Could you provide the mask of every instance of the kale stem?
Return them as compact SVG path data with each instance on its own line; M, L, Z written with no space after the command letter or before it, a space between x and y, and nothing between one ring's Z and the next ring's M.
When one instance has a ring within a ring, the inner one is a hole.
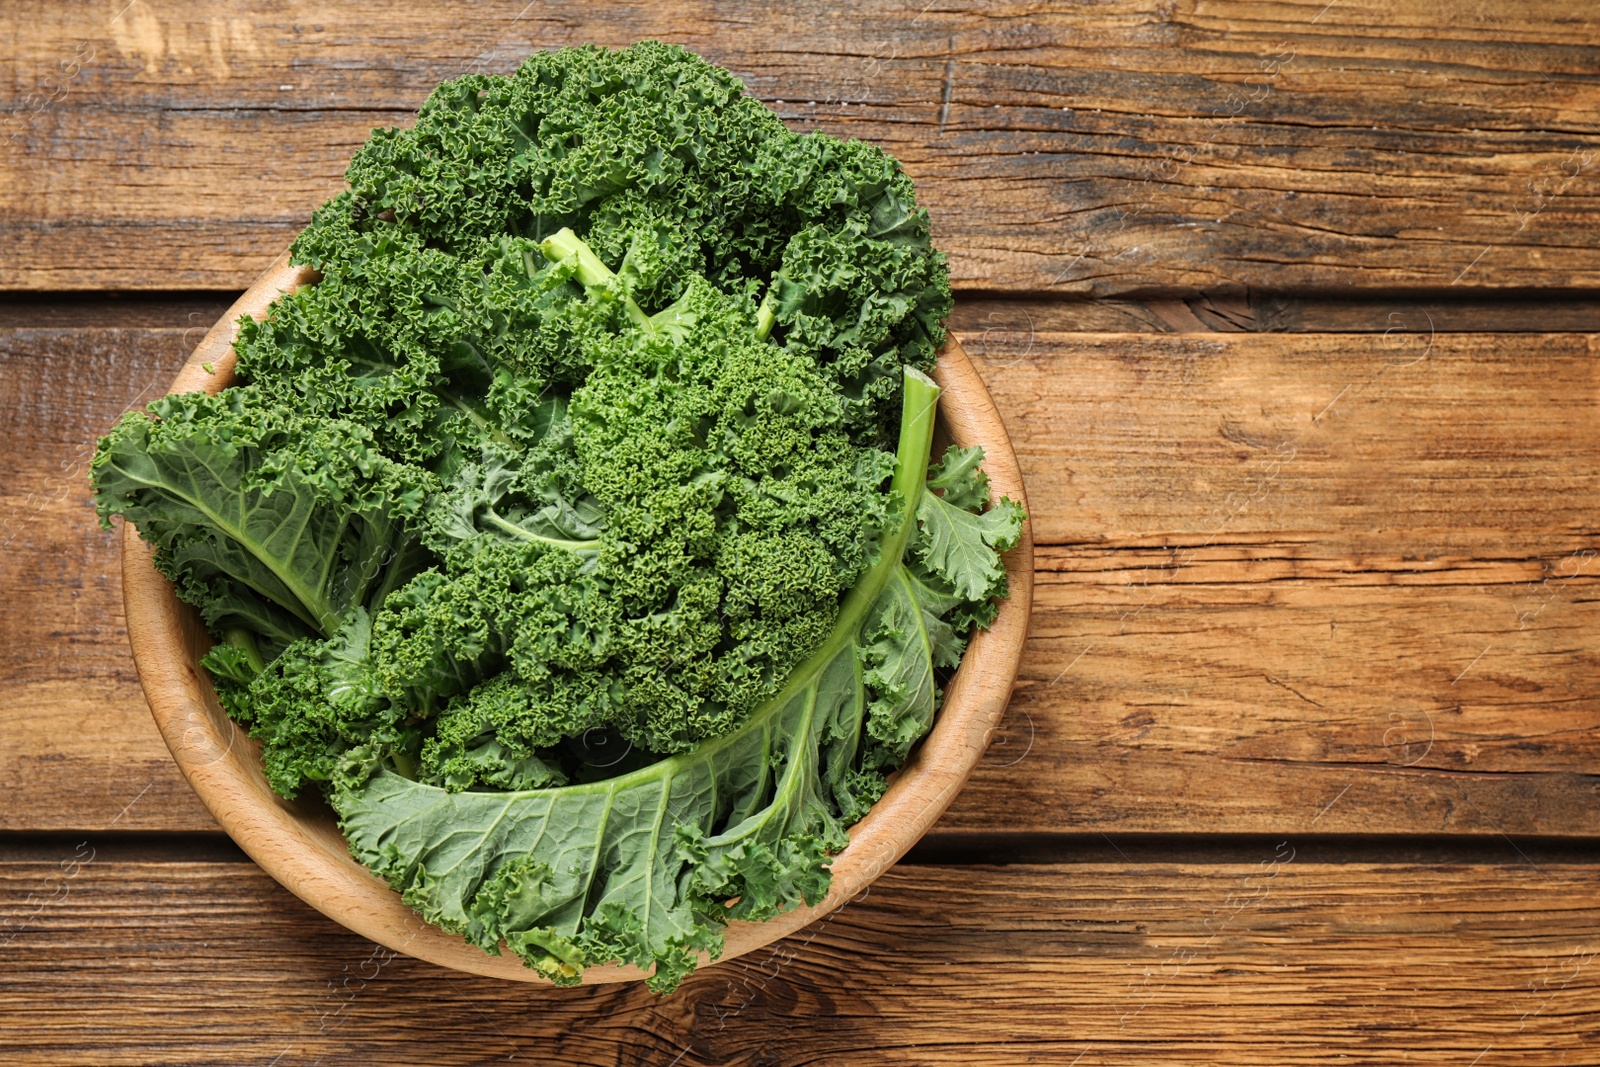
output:
M493 424L480 408L442 386L435 386L434 391L441 399L464 414L476 428L487 433L499 443L509 446L514 446L514 442L498 427Z
M555 262L573 261L575 268L575 277L592 296L595 290L605 290L617 276L593 251L590 247L569 228L563 227L560 231L540 242L539 248L546 257ZM655 333L655 325L630 296L623 292L621 296L626 314L637 324L650 333Z
M485 508L484 517L491 524L510 535L524 541L537 542L579 553L596 551L600 543L598 539L580 540L569 540L547 537L534 534L501 516L491 508Z
M390 759L397 773L406 779L414 781L416 779L418 770L415 762L408 753L398 750L389 752Z
M227 629L223 635L225 643L241 649L254 674L259 674L264 670L266 665L257 645L254 634L247 629L235 627Z
M767 292L757 310L756 335L757 340L765 340L769 335L776 319L777 292L776 281Z

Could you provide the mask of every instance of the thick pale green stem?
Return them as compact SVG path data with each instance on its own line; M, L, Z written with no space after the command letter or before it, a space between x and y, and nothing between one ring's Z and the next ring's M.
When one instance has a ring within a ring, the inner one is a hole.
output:
M390 753L390 758L397 773L413 782L417 776L417 766L412 757L403 751L396 750Z
M758 308L756 328L756 336L758 340L764 340L768 337L775 322L777 299L777 289L775 284L769 289Z
M265 663L256 644L255 636L251 631L238 627L228 629L223 636L226 643L240 649L244 654L246 660L255 674L260 674L265 668Z
M899 496L903 509L903 520L895 535L897 543L892 554L894 565L898 564L910 535L928 471L940 388L927 375L907 365L904 369L903 407L892 489Z
M575 267L574 276L588 290L605 288L616 276L581 238L569 228L565 227L540 243L540 251L553 262L572 262ZM651 333L655 332L655 325L630 296L623 296L625 310L633 321Z
M580 553L597 552L600 544L599 539L576 540L566 540L536 535L505 519L489 507L484 513L485 520L506 533L523 541L543 543L558 548Z

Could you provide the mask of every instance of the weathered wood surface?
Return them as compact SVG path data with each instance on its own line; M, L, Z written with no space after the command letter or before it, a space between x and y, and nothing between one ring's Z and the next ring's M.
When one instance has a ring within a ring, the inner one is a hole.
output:
M1003 735L940 826L948 831L1283 832L1582 835L1600 832L1600 650L1599 440L1600 374L1595 338L1584 334L1094 335L978 320L960 332L1009 423L1030 489L1040 556L1033 633ZM11 327L0 338L0 520L1 672L0 827L14 829L201 829L213 825L175 770L148 717L122 632L116 538L95 529L84 476L94 437L135 400L161 392L208 321L191 328ZM1036 321L1049 325L1052 306L1005 305Z
M551 990L454 974L378 948L316 915L249 863L121 861L72 841L29 862L0 862L0 1039L8 1065L423 1063L439 1066L496 1062L627 1065L1159 1063L1168 1064L1567 1064L1592 1062L1600 1016L1597 868L1567 861L1327 863L1289 839L1234 862L1200 863L1135 851L1128 862L1002 867L899 867L832 918L762 952L694 976L674 997L660 1001L638 986Z
M404 8L374 3L131 3L16 7L7 19L10 78L0 91L0 288L242 288L277 255L319 202L339 188L345 162L373 126L402 123L437 81L469 71L506 72L531 50L590 41L614 46L653 36L684 44L731 68L793 125L873 140L899 155L918 184L962 288L1104 295L1157 287L1310 287L1591 286L1600 280L1600 249L1586 239L1600 214L1600 72L1593 61L1600 21L1575 3L1448 5L1427 0L1282 3L898 4L488 5Z
M1479 289L1400 293L1351 290L1303 293L1262 291L1174 293L1155 292L1127 298L1060 297L1049 299L999 294L962 294L951 318L951 328L971 339L969 347L996 360L1016 359L1027 350L1029 339L1040 333L1216 333L1259 332L1368 334L1383 340L1392 349L1441 333L1558 332L1600 332L1600 295L1570 291L1528 290L1495 291ZM0 305L0 324L5 320L4 305Z
M1296 333L1357 333L1382 335L1475 332L1600 332L1600 296L1567 290L1456 290L1405 293L1351 291L1338 293L1233 292L1151 293L1127 298L1049 297L961 292L948 324L975 352L1003 361L1026 352L1030 336L1040 332L1141 333L1283 332ZM37 293L15 291L0 293L0 330L22 327L198 328L194 338L226 311L237 293L140 291L104 293Z

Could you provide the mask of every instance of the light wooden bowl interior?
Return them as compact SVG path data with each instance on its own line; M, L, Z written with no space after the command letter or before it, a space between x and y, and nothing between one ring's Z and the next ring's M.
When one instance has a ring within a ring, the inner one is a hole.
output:
M140 678L156 723L189 782L226 832L270 875L325 916L393 950L457 970L504 979L543 982L511 953L493 957L455 935L423 922L392 889L351 856L330 812L319 800L288 803L273 793L261 769L258 746L225 715L198 660L212 644L194 609L178 600L171 585L152 566L151 551L129 524L123 542L124 594L129 635ZM1025 528L1022 543L1006 557L1011 592L992 628L975 636L946 692L934 727L878 803L851 831L850 845L832 861L832 890L816 906L793 911L761 923L734 923L727 931L723 961L760 948L805 926L858 895L912 846L945 810L981 758L1006 708L1018 668L1031 608L1033 569L1031 529ZM983 384L953 337L943 350L934 378L944 390L939 403L943 434L958 444L984 446L985 466L995 492L1026 504L1023 485L1009 437ZM235 322L243 314L261 318L277 294L315 281L309 269L290 266L286 254L248 290L202 340L172 385L171 392L219 391L233 380ZM632 967L605 966L588 969L585 983L637 980L645 975Z

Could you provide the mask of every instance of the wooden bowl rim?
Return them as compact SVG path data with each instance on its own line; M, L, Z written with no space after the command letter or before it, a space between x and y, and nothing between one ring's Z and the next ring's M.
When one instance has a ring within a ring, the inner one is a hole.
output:
M154 569L151 550L129 523L123 537L124 602L132 652L153 717L181 770L221 826L256 863L307 904L360 935L394 950L452 969L502 979L545 982L513 955L491 956L452 933L426 923L394 891L350 854L329 810L319 802L287 802L273 794L261 769L258 746L224 714L198 657L209 641L195 611L178 600L171 584ZM757 923L732 923L717 962L730 960L787 936L854 899L911 847L944 812L980 759L1004 714L1017 673L1031 609L1033 578L1032 525L1025 525L1021 543L1004 558L1011 590L990 630L976 634L947 689L933 728L872 810L850 831L851 844L832 860L832 887L822 902ZM945 391L940 400L940 418L956 443L983 443L992 488L1027 507L1023 483L1009 436L987 390L953 335L946 343L933 376ZM237 320L245 313L259 319L276 296L317 280L309 268L291 266L287 251L240 297L199 343L169 392L219 391L232 381ZM593 966L584 973L585 984L638 980L646 974L632 966Z

